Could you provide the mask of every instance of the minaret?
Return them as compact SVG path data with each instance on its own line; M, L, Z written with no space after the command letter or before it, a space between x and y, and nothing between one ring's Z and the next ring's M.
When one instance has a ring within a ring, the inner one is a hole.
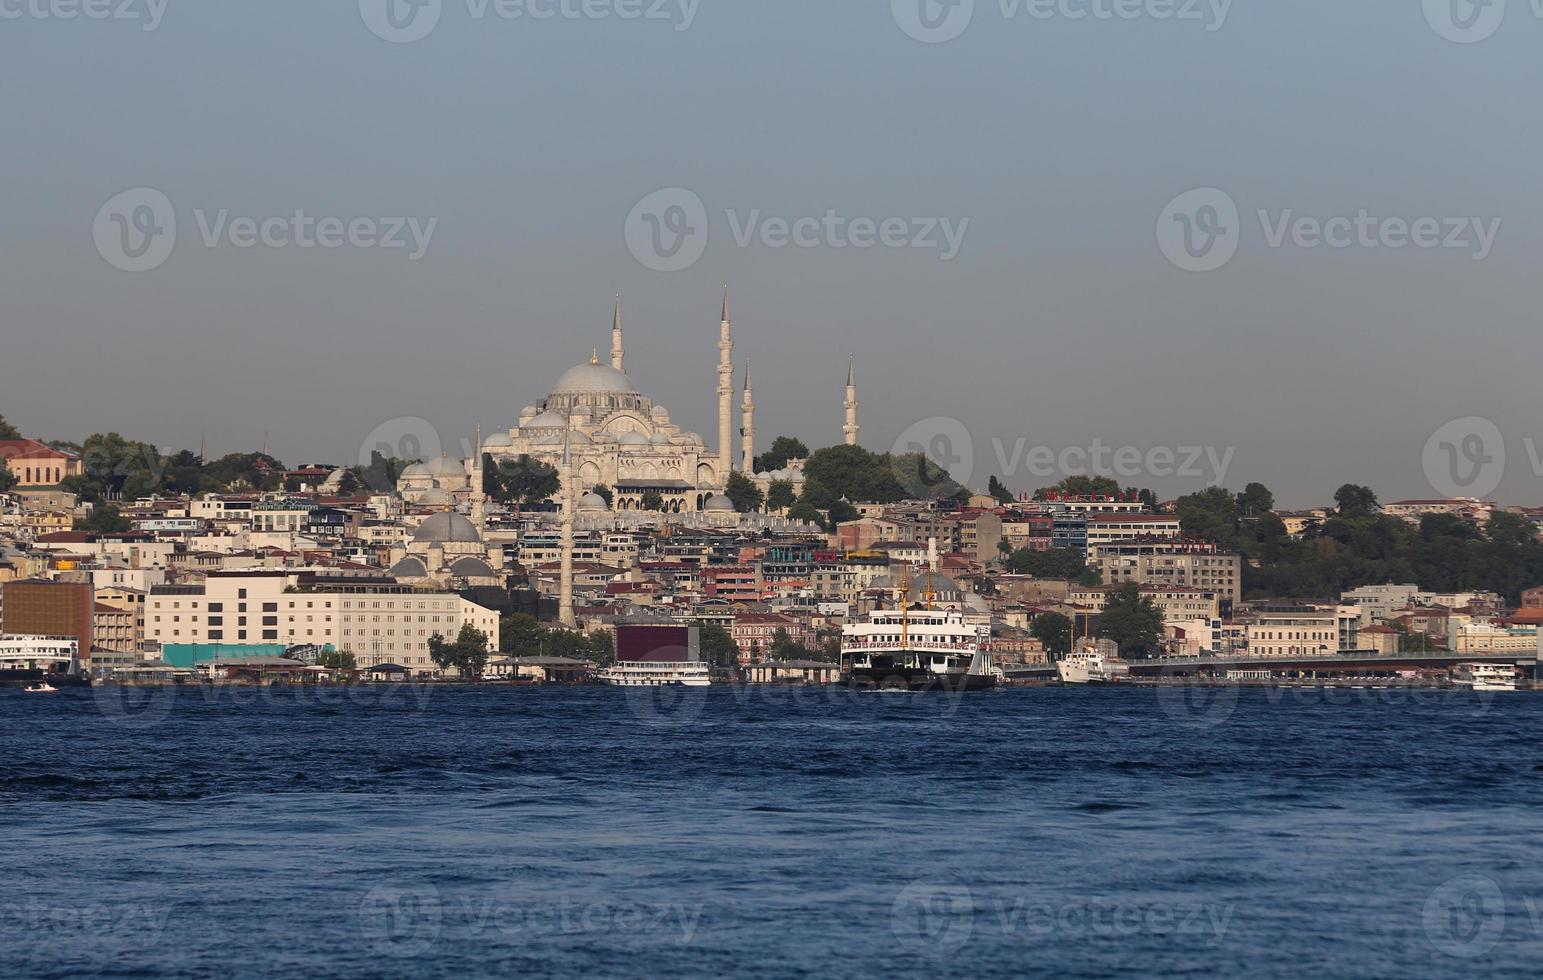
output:
M743 460L742 469L746 475L754 475L754 411L750 369L747 358L742 407L743 426L742 431Z
M480 423L476 425L475 445L471 481L472 521L480 533L486 527L486 505L484 461Z
M624 371L624 350L620 308L620 299L618 294L616 300L616 305L613 323L611 357L612 367L619 371Z
M855 355L853 355L849 368L849 376L846 389L845 412L845 423L843 429L846 445L855 446L858 442L859 426L857 420L857 410L858 406L855 376Z
M566 628L575 629L577 625L574 607L574 485L569 438L571 422L570 428L564 432L564 449L560 472L560 539L561 553L560 570L559 623Z
M733 344L731 333L728 289L725 285L719 341L720 363L718 368L719 430L719 475L725 486L733 464L732 423L733 366L732 361Z

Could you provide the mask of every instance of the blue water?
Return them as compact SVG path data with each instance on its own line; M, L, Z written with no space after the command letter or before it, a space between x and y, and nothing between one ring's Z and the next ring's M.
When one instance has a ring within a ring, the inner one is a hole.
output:
M66 692L47 698L0 690L0 976L659 977L1329 976L1408 977L1534 975L1543 954L1543 697L1373 691L1306 692L1023 689L966 697L715 689L704 692L379 688L346 692Z

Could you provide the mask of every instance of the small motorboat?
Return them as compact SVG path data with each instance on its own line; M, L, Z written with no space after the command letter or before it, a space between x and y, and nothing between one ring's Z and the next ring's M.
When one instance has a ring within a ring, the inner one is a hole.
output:
M49 684L47 681L41 681L25 688L23 693L44 694L57 693L58 689Z

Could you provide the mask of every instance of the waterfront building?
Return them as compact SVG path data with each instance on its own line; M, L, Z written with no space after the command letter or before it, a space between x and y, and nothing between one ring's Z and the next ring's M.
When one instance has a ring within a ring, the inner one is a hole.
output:
M468 623L489 637L489 649L498 649L499 614L451 592L416 590L385 578L327 578L293 569L212 572L201 585L159 586L152 590L146 609L146 640L160 647L169 644L267 644L328 646L354 653L361 667L386 663L400 664L416 675L438 672L428 655L428 639L437 635L453 641Z

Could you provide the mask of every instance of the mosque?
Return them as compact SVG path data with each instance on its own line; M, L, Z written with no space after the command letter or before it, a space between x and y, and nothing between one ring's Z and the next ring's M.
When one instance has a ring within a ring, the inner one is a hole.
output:
M515 427L489 436L481 450L495 461L528 456L562 470L565 453L585 509L592 509L599 498L587 492L602 484L614 491L611 507L618 516L643 510L644 497L657 493L666 514L707 514L734 510L723 493L730 473L736 469L750 477L765 491L773 481L787 481L800 493L804 479L801 459L776 472L754 473L755 446L754 403L749 368L745 368L741 402L740 453L735 459L733 405L736 386L728 291L724 291L717 372L718 426L716 451L701 436L674 423L668 410L641 393L625 373L625 352L619 299L614 314L609 365L601 362L597 348L589 361L565 371L542 403L524 408ZM481 510L482 456L462 462L444 458L409 466L402 474L397 488L411 504L444 500L443 494L472 505L474 516ZM856 445L858 436L855 366L849 367L843 433L847 444Z

